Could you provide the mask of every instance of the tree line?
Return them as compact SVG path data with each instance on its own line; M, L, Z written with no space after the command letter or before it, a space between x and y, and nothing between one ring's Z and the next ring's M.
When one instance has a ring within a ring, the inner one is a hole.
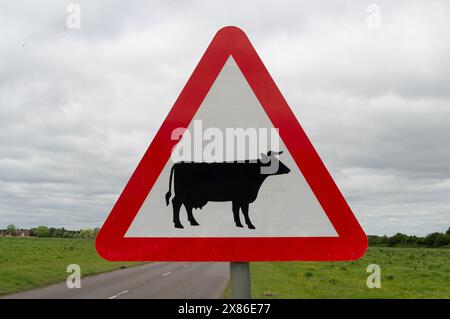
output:
M369 235L368 238L369 242L369 246L401 247L427 247L432 248L445 247L449 247L450 243L450 228L444 233L434 232L424 237L412 236L400 233L398 233L392 236L381 236Z
M368 235L369 246L400 247L446 247L444 246L450 247L450 227L445 233L434 232L424 237L420 237L413 235L409 235L398 233L392 236L386 236ZM58 228L43 226L39 226L29 229L21 229L17 228L13 225L8 225L6 229L0 229L0 236L20 236L43 237L69 238L88 239L95 239L99 231L100 228L75 230L68 230L64 228Z
M0 229L0 235L13 236L20 236L43 237L70 238L83 239L95 239L99 231L99 228L89 229L74 230L70 230L63 228L59 228L43 226L38 226L33 228L27 229L16 228L16 225L8 225L6 229Z

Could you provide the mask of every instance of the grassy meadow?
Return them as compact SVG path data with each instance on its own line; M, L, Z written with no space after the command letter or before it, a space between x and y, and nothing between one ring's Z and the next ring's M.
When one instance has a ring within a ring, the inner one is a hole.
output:
M252 298L450 298L450 248L410 248L370 247L362 259L352 262L273 262L251 263L252 283ZM0 237L0 295L34 288L66 280L66 266L73 263L80 265L82 276L85 276L134 265L138 263L114 263L105 261L96 254L93 240L83 239ZM369 289L366 285L366 280L369 275L365 270L369 264L378 264L381 268L381 289ZM230 298L230 287L228 287L224 295Z
M371 247L362 259L352 262L273 262L251 263L252 293L252 298L450 298L450 248L409 248ZM366 271L368 264L378 264L381 269L381 288L369 289L366 284L367 277L371 274ZM225 293L225 297L230 297L230 286Z
M135 265L137 263L116 263L108 262L99 257L95 249L94 240L83 239L44 238L30 237L23 238L16 237L0 237L0 295L26 290L66 280L69 273L65 272L68 264L78 264L81 268L81 275L85 276Z

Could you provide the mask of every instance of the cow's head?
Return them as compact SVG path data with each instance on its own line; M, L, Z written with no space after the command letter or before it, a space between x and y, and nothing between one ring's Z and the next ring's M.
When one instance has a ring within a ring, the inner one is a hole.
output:
M277 152L270 151L266 154L261 153L261 162L263 163L261 167L261 174L270 175L275 175L288 174L291 170L279 160L275 155L280 155L284 152L283 151Z

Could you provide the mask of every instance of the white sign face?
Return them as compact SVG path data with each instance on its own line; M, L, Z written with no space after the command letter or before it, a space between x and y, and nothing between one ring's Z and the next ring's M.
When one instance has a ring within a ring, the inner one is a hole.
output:
M217 202L209 201L200 209L193 209L193 215L199 225L191 225L184 205L180 211L180 222L184 228L174 228L172 202L166 205L166 195L169 190L170 174L174 162L170 159L165 166L126 233L125 237L338 237L337 233L286 147L277 133L273 140L273 125L234 60L230 56L187 129L191 134L192 144L196 144L194 131L200 127L205 132L212 128L212 132L220 131L226 139L226 129L266 129L267 136L258 137L265 140L259 148L257 154L269 151L284 151L277 158L290 169L290 173L279 175L269 175L264 181L254 202L249 204L249 217L255 229L248 229L241 211L240 218L244 227L236 227L231 201ZM205 141L199 149L194 147L191 155L184 154L183 161L196 161L210 162L211 158L205 157L204 152L209 141ZM224 151L220 159L216 156L212 159L217 162L249 159L246 155ZM174 149L174 154L180 153L186 134ZM171 199L175 196L174 184L177 180L177 175L175 170Z

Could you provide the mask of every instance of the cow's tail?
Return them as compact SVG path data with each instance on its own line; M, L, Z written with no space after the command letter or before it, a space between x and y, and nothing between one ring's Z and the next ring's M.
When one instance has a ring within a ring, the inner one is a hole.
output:
M169 190L166 194L165 196L166 202L167 207L169 205L169 201L172 194L171 193L172 179L174 170L176 165L174 164L171 169L170 177L169 182Z

